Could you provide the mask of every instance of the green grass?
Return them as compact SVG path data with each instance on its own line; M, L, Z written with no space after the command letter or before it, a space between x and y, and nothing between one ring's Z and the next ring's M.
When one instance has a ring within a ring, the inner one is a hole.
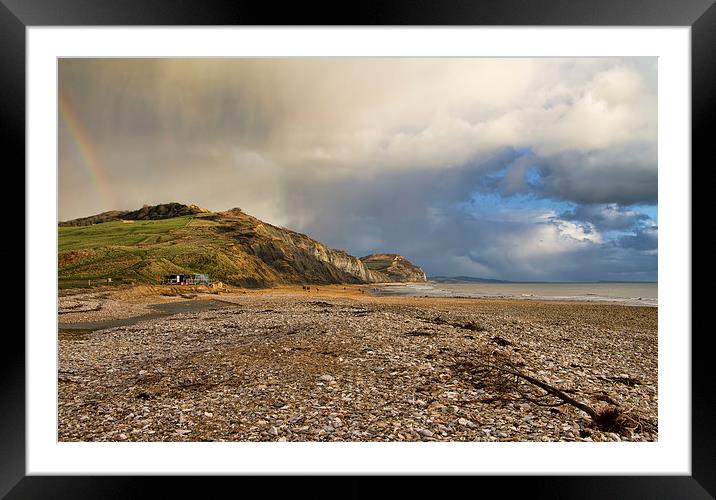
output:
M209 274L210 279L237 286L257 287L279 282L300 282L305 271L305 252L286 240L286 233L262 225L250 216L223 218L213 214L198 215L158 220L126 222L116 221L80 227L58 227L58 276L60 288L95 287L112 279L112 285L122 283L159 283L162 277L171 274L198 273ZM314 271L327 280L324 268L316 263ZM264 253L268 255L268 261L263 258Z
M60 266L58 276L60 288L78 288L106 284L107 278L112 278L112 285L123 283L158 283L162 276L178 273L208 273L212 279L231 283L249 279L261 283L271 272L265 265L236 246L236 239L243 233L251 234L255 225L254 221L236 221L233 225L234 230L229 232L219 230L220 224L199 215L159 220L126 222L116 221L81 227L58 227L58 245Z
M87 226L58 228L58 253L67 255L67 252L86 250L90 252L75 262L63 265L60 269L58 279L60 288L88 287L87 280L95 280L92 285L99 284L112 277L112 284L119 284L127 281L154 282L160 275L185 271L170 260L173 256L190 250L174 243L180 232L192 222L194 215L168 219L126 222L116 221Z
M72 227L58 227L58 252L64 252L73 250L92 249L111 246L132 246L140 244L160 243L169 239L167 234L184 227L192 220L194 216L186 216L169 219L126 222L116 221L88 226Z

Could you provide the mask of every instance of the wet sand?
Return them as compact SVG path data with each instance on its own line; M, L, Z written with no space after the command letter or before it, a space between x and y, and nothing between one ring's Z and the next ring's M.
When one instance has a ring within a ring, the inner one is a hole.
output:
M59 326L60 332L71 330L85 330L90 331L120 327L130 326L139 322L151 320L182 313L200 312L210 310L214 310L229 306L228 302L205 298L201 300L185 300L160 303L149 303L145 306L150 312L136 316L132 316L116 318L109 318L71 322L63 322L62 317Z

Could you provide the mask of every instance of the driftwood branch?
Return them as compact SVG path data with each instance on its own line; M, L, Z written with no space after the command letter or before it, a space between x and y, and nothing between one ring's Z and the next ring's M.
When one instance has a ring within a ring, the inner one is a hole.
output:
M497 365L490 363L484 363L478 366L478 368L483 367L487 369L496 370L503 373L511 375L528 382L546 391L547 393L556 397L563 402L556 405L547 405L534 401L530 401L543 406L560 406L564 404L569 404L585 412L594 420L598 419L598 413L588 405L573 398L563 391L538 379L524 373L520 371L510 364L506 363L503 365ZM521 394L527 399L533 399Z
M556 407L568 404L582 411L588 415L596 427L602 430L620 433L624 435L628 432L640 431L645 432L656 432L656 424L636 414L631 415L621 409L615 404L606 408L596 409L588 404L573 397L565 391L544 381L525 373L515 366L509 359L498 359L494 361L487 361L480 363L468 362L458 365L459 369L476 374L492 372L503 376L502 383L496 382L498 388L503 391L511 389L518 393L522 399L536 405L544 407ZM521 387L520 382L529 384L544 391L544 394L537 396L524 391ZM515 385L505 386L505 382L512 378ZM547 397L555 398L556 402L548 402Z

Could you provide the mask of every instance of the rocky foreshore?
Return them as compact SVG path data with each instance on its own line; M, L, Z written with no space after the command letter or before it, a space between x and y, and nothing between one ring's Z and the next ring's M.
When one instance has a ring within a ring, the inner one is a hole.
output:
M631 307L621 305L501 300L373 297L360 293L340 295L324 288L320 291L221 295L222 308L179 314L98 331L59 331L59 441L648 441L657 440L657 308ZM619 425L599 425L584 411L555 397L526 379L493 368L512 369L604 414L619 413ZM64 304L75 306L78 318L84 308L102 310L102 296L92 296L93 306L83 306L82 297L74 296Z

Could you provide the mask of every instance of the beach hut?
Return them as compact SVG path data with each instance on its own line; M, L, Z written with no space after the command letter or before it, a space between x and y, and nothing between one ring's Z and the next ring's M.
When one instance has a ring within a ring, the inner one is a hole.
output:
M212 284L208 274L173 274L171 275L167 275L164 277L163 284L176 285L196 285L200 284L207 285Z

